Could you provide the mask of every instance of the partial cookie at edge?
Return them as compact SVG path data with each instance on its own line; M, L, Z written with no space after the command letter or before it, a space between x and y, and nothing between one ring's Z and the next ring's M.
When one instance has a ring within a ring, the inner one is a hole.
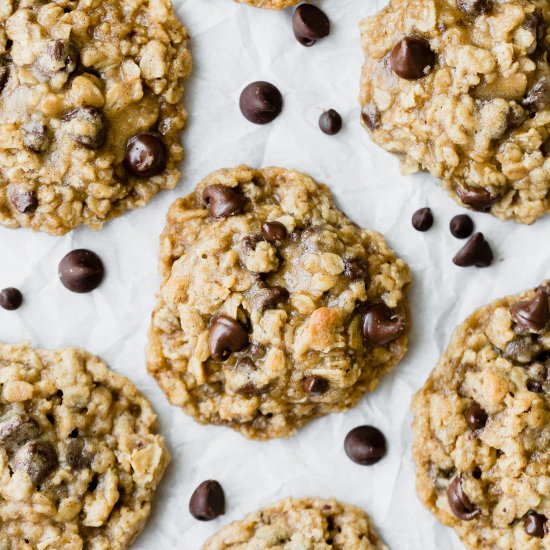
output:
M235 0L238 2L250 5L255 7L262 8L278 10L284 9L291 6L297 5L301 0Z

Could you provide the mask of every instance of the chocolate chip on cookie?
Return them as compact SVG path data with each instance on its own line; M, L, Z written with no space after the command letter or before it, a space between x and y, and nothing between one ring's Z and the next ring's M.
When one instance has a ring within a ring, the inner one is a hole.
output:
M461 267L468 267L472 266L481 267L488 267L492 262L494 258L492 250L489 244L485 239L482 233L478 232L472 236L459 252L455 256L453 259L454 264Z
M283 107L283 99L281 93L273 84L263 81L258 81L252 83L245 87L240 96L240 108L242 113L250 122L261 125L269 123L279 116Z
M457 194L463 203L477 211L486 212L501 199L499 195L493 195L486 189L480 187L462 186L457 186L456 189Z
M316 41L324 38L330 34L330 21L324 12L316 6L309 4L302 4L295 9L292 19L293 30L296 38L301 44L307 47L314 45Z
M474 402L473 404L468 407L464 413L464 416L468 425L471 429L475 431L484 428L486 424L488 419L488 415L478 403Z
M257 310L262 313L266 310L274 308L279 304L287 302L289 298L289 293L287 289L281 286L277 285L272 287L267 287L261 288L253 294L253 299L254 305Z
M90 456L86 450L84 438L80 437L70 438L67 444L65 455L65 461L71 469L77 471L89 467L92 461L92 456Z
M273 221L271 222L265 222L262 226L261 232L264 239L268 242L278 244L285 240L288 234L286 227L281 222Z
M371 132L377 129L380 123L380 113L376 106L371 103L371 104L364 106L362 110L361 117L362 121Z
M8 81L10 72L9 70L9 66L7 61L6 56L0 56L0 94L2 93Z
M321 114L319 121L319 127L325 134L330 135L334 135L340 132L342 128L342 119L339 113L333 109L329 109L329 110Z
M464 214L462 215L457 215L452 218L450 222L449 228L451 233L455 238L462 239L469 237L472 233L474 229L474 224L470 216Z
M161 174L165 169L167 165L168 153L166 146L161 135L156 132L143 132L131 138L126 145L125 160L125 167L135 176L141 178L149 178Z
M328 391L329 387L329 382L325 378L318 376L308 376L303 379L302 384L304 391L312 395L323 395Z
M550 105L550 80L548 76L541 76L529 89L523 99L522 104L527 110L533 113L543 110Z
M384 304L380 302L367 307L363 316L362 327L363 337L370 343L375 346L383 346L395 340L404 334L406 327L405 319L403 315L395 313Z
M535 331L540 331L544 329L548 323L550 316L548 301L548 295L543 290L537 290L533 298L529 300L518 302L512 306L511 313L514 320L520 328Z
M50 143L47 126L41 123L35 122L31 122L22 126L24 133L23 143L24 147L30 151L37 153L41 153L46 151Z
M8 411L0 420L0 445L11 452L20 445L32 439L35 439L40 434L40 430L36 421L26 414L15 411Z
M413 214L412 219L412 225L417 231L424 232L428 231L433 225L434 220L433 215L431 209L426 207L418 210Z
M96 150L101 148L105 144L106 134L105 120L102 113L93 107L86 106L74 109L65 114L62 118L65 130L74 142L90 150Z
M38 207L38 199L35 191L15 190L10 196L10 200L18 212L22 214L30 214L36 211Z
M411 35L404 38L397 43L392 50L390 56L390 62L392 70L400 77L409 80L417 80L427 75L433 69L435 62L435 54L431 48L429 43L425 38L415 35Z
M66 254L59 264L58 273L60 279L63 285L69 290L76 293L87 293L97 288L101 283L103 279L105 270L102 261L94 252L84 249L77 249Z
M238 352L248 345L249 338L246 329L236 320L226 315L219 315L212 320L209 332L209 345L211 352L213 358L218 361L225 361L231 353Z
M58 459L56 451L53 445L49 442L33 441L29 441L19 448L14 455L11 461L12 468L17 471L21 471L27 473L35 484L39 484L43 482L58 465Z
M472 16L478 16L487 12L489 8L489 4L487 3L491 0L457 0L457 5L458 9L467 15Z
M464 490L462 484L461 476L457 474L448 489L447 494L449 506L456 517L464 521L471 521L480 514L480 510L475 507L471 502Z
M191 497L189 504L189 511L195 518L201 521L209 521L214 519L225 513L225 495L222 486L216 480L208 480L203 482L196 488Z
M8 287L3 289L0 293L0 307L7 310L16 310L21 306L23 301L23 297L21 293L18 289L12 287Z
M215 184L205 188L202 194L202 198L206 205L210 216L216 219L222 219L240 213L246 204L247 200L245 196L240 189L217 184Z
M44 51L37 61L37 68L43 75L50 78L59 73L65 73L69 75L75 71L77 67L79 58L79 53L75 45L68 40L55 39L47 43Z
M357 427L352 430L347 434L344 444L345 451L349 458L354 462L361 465L373 465L382 459L386 455L387 446L385 437L381 431L375 427L366 425Z
M547 517L532 510L531 510L523 517L524 529L526 534L532 537L540 538L543 539L548 532L547 521Z
M352 280L367 280L369 276L369 271L367 262L359 258L348 258L344 260L344 275L348 278Z

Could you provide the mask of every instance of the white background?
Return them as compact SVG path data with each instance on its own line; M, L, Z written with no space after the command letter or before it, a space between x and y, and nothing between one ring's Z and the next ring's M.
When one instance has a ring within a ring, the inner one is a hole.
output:
M194 70L187 87L186 104L191 118L182 139L187 152L178 189L158 196L150 205L107 224L98 234L84 228L60 238L18 230L0 229L0 287L16 286L25 294L25 305L16 312L0 311L0 338L8 343L29 340L36 347L80 346L105 358L112 368L130 377L154 404L173 459L157 495L151 520L133 548L144 550L172 549L195 550L225 523L286 496L333 496L365 508L391 550L453 550L462 548L452 531L438 524L416 499L410 449L410 397L422 384L448 342L452 329L477 307L496 298L535 285L550 274L550 216L527 228L473 213L477 228L485 233L497 256L494 265L486 269L455 267L450 260L463 243L451 237L447 226L452 215L463 212L428 175L400 176L397 160L373 145L359 123L358 88L361 60L358 22L384 5L373 0L334 0L322 2L334 29L329 37L308 50L297 43L292 34L290 13L259 10L225 0L174 0L181 19L190 31ZM157 243L170 202L191 190L209 172L242 163L258 166L279 165L299 169L330 185L342 209L359 224L384 232L395 251L409 262L415 278L411 295L414 324L408 356L371 395L364 398L354 410L315 421L290 440L252 442L224 427L201 426L169 403L145 370L144 355L149 318L157 288ZM57 279L57 263L67 251L80 247L92 249L103 258L108 273L102 287L88 295L71 294ZM251 125L238 110L239 93L248 82L262 79L275 83L284 95L284 112L274 123L264 127ZM361 467L349 461L342 448L347 430L366 422L378 426L388 438L389 456L373 467ZM196 522L188 512L188 500L195 487L205 479L219 479L227 494L227 515L209 523ZM344 119L344 130L335 137L325 136L317 127L318 116L327 108L336 108ZM437 222L428 234L412 230L410 217L417 208L431 206Z

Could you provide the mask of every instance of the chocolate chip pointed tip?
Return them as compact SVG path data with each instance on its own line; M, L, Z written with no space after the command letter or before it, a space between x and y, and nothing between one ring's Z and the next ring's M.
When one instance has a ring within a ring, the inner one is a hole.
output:
M548 301L549 297L545 291L538 289L532 299L519 301L511 307L511 313L514 320L521 328L536 331L541 331L546 327L550 318L550 313Z
M435 53L431 48L429 42L424 37L416 35L411 35L405 37L396 44L392 50L390 56L390 64L393 72L403 79L412 80L417 80L427 75L433 70L435 63Z
M454 216L451 220L449 226L450 231L453 236L458 239L463 239L469 237L473 232L474 228L474 224L472 219L467 214L463 214Z
M453 263L460 267L468 267L472 266L481 267L487 267L491 265L494 259L494 256L490 245L485 239L483 234L479 232L474 234L458 252L453 259Z

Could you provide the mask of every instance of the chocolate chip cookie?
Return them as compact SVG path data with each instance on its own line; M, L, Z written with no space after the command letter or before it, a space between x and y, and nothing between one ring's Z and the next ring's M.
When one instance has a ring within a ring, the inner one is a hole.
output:
M237 521L225 527L212 537L202 546L202 550L251 549L275 549L298 548L302 550L335 549L372 550L387 550L372 526L369 518L363 510L347 504L343 504L333 499L327 500L316 498L295 499L288 498L272 506L248 515L241 521Z
M247 4L255 7L279 10L298 4L302 0L235 0L238 2Z
M379 233L359 228L336 208L328 188L299 172L277 168L258 170L244 166L220 171L205 178L190 196L177 200L170 208L160 243L161 288L152 320L147 367L172 402L203 423L226 424L249 438L265 439L288 436L315 417L352 407L363 394L374 389L381 377L393 368L406 352L408 319L405 291L410 281L409 269L403 261L396 258Z
M417 490L421 499L440 521L454 528L466 546L473 549L526 550L543 550L549 543L547 519L550 515L550 506L548 469L550 464L550 327L549 304L550 280L540 287L517 296L504 298L479 309L456 330L448 348L423 388L414 398L413 453L417 468Z
M515 0L504 2L487 0L394 0L377 15L361 22L362 41L365 57L361 86L362 121L374 141L385 149L400 156L404 174L424 168L443 181L443 185L457 202L475 210L490 212L499 218L530 224L550 210L550 69L548 62L550 8L547 2Z
M151 0L136 2L129 0L26 0L3 2L0 8L0 223L9 227L26 227L60 235L82 224L98 228L107 220L146 203L160 190L174 188L179 178L177 166L183 155L178 133L185 125L187 115L180 102L183 91L183 83L192 68L187 33L176 17L169 0Z
M27 345L0 345L0 515L1 519L0 548L15 550L30 548L80 549L85 548L126 549L142 530L149 514L154 491L169 461L163 438L155 432L156 417L149 403L128 379L108 369L103 361L82 350L68 348L54 351L34 350Z

